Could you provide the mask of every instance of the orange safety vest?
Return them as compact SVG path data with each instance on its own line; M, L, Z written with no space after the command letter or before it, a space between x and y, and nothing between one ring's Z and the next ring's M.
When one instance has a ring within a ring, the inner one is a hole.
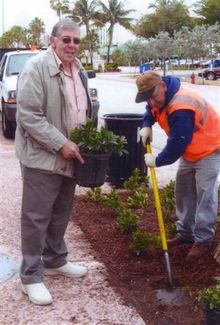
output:
M181 87L166 107L165 107L161 113L155 106L152 110L152 113L155 119L159 124L165 131L168 136L169 134L169 127L168 123L167 116L175 111L180 110L186 109L191 110L195 112L195 126L192 139L185 151L183 155L183 158L188 161L194 162L200 159L209 155L215 151L220 148L220 117L211 105L208 103L200 96L192 90Z

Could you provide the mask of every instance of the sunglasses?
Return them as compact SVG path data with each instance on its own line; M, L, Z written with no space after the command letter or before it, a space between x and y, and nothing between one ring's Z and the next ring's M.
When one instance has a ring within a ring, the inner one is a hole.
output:
M61 38L63 43L66 44L70 44L71 42L72 40L75 45L81 44L80 43L80 39L78 38L64 37L62 38Z

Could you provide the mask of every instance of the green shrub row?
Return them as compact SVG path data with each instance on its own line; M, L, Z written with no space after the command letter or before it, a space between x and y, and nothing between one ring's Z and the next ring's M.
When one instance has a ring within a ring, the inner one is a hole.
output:
M132 238L132 242L129 246L130 250L138 255L147 250L152 245L156 247L161 247L161 242L159 237L140 228L139 217L134 211L136 209L146 209L149 196L149 178L147 175L142 179L140 170L136 168L130 178L123 183L123 187L129 191L129 194L126 200L122 200L117 193L116 189L112 189L109 194L102 194L101 188L90 189L87 193L94 202L99 202L113 209L116 214L116 226L120 231L130 233ZM174 189L174 182L171 182L162 189L160 194L162 198L163 209L166 214L166 220L170 216L172 216L175 210ZM172 233L174 233L174 224L173 226Z

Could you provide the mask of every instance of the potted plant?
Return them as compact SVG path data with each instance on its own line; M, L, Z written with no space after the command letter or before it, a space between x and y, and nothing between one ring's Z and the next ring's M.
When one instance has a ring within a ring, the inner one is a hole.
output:
M71 130L71 134L70 139L78 145L81 154L85 162L86 163L82 164L76 159L74 161L74 172L77 182L77 184L86 187L96 187L100 186L104 183L106 176L108 166L108 162L109 158L112 153L116 153L120 155L127 153L125 146L127 143L126 138L123 136L116 135L104 127L99 130L95 127L93 121L89 119L85 125L82 125L77 128Z
M217 277L215 277L216 283L216 284L204 289L198 291L198 299L202 305L203 311L204 309L206 325L215 325L220 324L220 276Z

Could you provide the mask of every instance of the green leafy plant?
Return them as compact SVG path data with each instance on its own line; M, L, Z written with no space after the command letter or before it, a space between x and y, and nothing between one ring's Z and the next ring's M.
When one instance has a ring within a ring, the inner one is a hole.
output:
M120 155L127 153L125 146L127 143L126 137L122 136L116 135L112 132L107 129L108 128L103 127L99 130L95 127L93 121L89 119L85 125L82 125L76 128L71 130L70 140L77 144L79 148L81 153L105 154L116 153Z
M116 211L118 211L123 208L123 204L118 195L116 190L114 189L113 189L109 192L111 193L106 194L106 195L103 199L103 203L108 206L115 210Z
M201 304L207 308L213 310L211 309L216 309L220 308L220 276L216 277L215 276L216 284L214 285L209 287L198 291L198 299Z
M165 220L170 220L173 214L175 213L176 205L174 193L175 183L174 181L170 181L167 185L160 190L160 198L162 209L163 215Z
M88 196L93 200L91 201L98 202L103 202L104 198L104 196L103 195L100 187L95 187L97 188L93 188L87 191Z
M140 186L146 192L148 191L149 187L149 177L147 176L143 177L142 178L140 169L136 168L135 168L132 173L132 175L127 179L129 180L124 181L123 186L125 189L129 189L131 191L135 191L140 190Z
M132 242L129 246L129 249L133 252L137 254L138 256L152 245L156 247L160 247L161 245L161 241L159 237L154 235L149 232L145 231L143 231L139 228L137 228L132 234Z
M139 208L143 209L147 207L146 206L148 198L148 195L149 194L138 191L134 191L136 192L132 192L131 197L130 195L127 199L127 206L131 208Z
M136 167L133 171L132 176L130 176L128 180L127 180L123 183L123 187L130 190L131 194L127 199L127 203L128 207L133 208L145 208L147 203L148 198L149 184L149 178L148 176L142 177L141 174L140 170Z
M170 224L169 224L168 228L168 232L171 238L176 236L177 234L176 223L174 222Z
M116 224L119 229L123 232L132 232L138 228L138 225L139 217L134 213L124 207L121 207L121 209L119 209L117 218L116 220Z

